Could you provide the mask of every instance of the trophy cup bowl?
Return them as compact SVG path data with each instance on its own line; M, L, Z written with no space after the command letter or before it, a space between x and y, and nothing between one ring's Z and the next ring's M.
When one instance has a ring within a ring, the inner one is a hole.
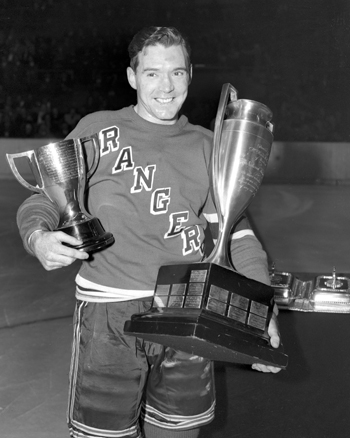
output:
M269 344L268 327L272 315L274 303L274 291L272 287L246 277L236 272L231 264L228 251L230 233L234 225L242 215L259 189L268 161L273 139L271 119L273 114L265 105L251 100L237 100L237 91L229 84L223 84L215 125L213 149L210 174L211 188L218 215L219 225L219 236L212 252L204 261L197 263L161 266L158 275L151 310L142 314L133 315L125 324L124 331L128 334L138 336L183 351L214 360L251 364L257 362L284 368L288 365L282 346L276 349Z
M37 149L14 154L6 154L9 165L15 177L24 187L34 192L44 194L49 200L57 205L59 212L59 223L55 231L62 231L81 240L83 243L73 248L90 252L105 248L115 242L112 234L105 231L99 220L88 213L84 206L84 201L86 181L95 172L99 159L99 142L97 134L88 137L66 140L48 144ZM23 157L28 159L31 170L37 185L35 186L26 181L18 171L15 161ZM85 142L92 142L94 153L94 158L91 167L87 172L83 147Z

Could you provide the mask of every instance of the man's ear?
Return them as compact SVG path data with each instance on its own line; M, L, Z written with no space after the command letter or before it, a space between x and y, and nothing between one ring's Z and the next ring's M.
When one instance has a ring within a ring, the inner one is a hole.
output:
M128 81L131 87L135 89L135 90L137 89L136 82L136 76L134 71L130 66L128 67L127 68L127 75Z

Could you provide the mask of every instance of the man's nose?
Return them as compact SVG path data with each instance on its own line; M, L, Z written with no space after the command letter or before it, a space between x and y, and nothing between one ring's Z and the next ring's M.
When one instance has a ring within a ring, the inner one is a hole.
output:
M174 88L173 82L171 76L169 75L164 75L163 77L162 75L160 86L161 91L167 92L171 92Z

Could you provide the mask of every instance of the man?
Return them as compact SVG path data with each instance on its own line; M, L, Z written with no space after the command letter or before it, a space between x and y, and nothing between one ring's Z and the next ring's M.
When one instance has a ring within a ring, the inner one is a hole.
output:
M57 208L43 195L34 195L24 202L18 211L18 223L26 251L36 256L47 271L69 265L78 259L84 261L76 279L76 309L72 360L70 374L70 398L68 410L68 421L72 437L162 437L193 438L198 436L200 427L210 422L214 417L215 395L212 363L208 360L125 335L123 331L124 322L133 314L146 311L149 307L158 270L161 265L180 262L189 263L202 260L204 245L204 232L208 222L217 234L217 216L210 196L208 171L212 142L212 131L190 124L185 116L179 117L179 112L185 100L192 74L189 44L175 28L149 27L135 35L129 46L130 65L127 69L129 84L137 91L137 104L117 111L101 111L84 117L67 138L85 137L98 132L101 145L99 166L89 182L88 208L115 237L115 244L91 256L63 244L78 245L80 241L62 232L53 232L58 222ZM232 257L235 268L245 276L269 283L265 253L244 217L235 227L232 237ZM274 318L268 329L273 347L280 345L277 325ZM279 372L278 368L255 364L254 368L264 372ZM92 152L87 148L87 160Z

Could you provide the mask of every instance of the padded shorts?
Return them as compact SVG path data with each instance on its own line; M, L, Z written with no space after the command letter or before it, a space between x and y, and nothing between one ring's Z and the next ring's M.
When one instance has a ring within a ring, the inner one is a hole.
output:
M142 422L146 421L156 426L176 431L196 428L208 423L214 418L215 396L213 363L208 360L124 334L123 329L125 321L130 319L131 315L149 310L151 300L143 301L134 300L120 303L95 303L78 301L76 306L70 377L70 396L67 416L71 434L73 438L92 437L102 437L119 438L123 437L138 438L142 436L141 430Z

